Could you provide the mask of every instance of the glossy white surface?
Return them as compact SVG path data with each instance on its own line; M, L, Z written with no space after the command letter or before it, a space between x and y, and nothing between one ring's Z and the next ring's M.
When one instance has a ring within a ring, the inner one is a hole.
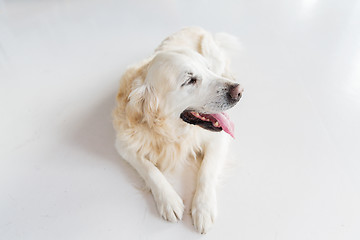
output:
M355 0L249 1L122 1L99 0L55 1L0 1L0 239L200 239L307 240L360 239L360 35L360 2ZM198 235L192 228L190 216L186 213L183 222L175 224L165 222L158 216L151 196L137 188L142 184L135 172L118 157L113 146L114 138L110 114L119 79L126 66L148 56L164 37L184 26L199 25L210 31L224 31L239 36L243 44L242 54L233 65L238 78L245 87L243 100L232 112L232 118L236 123L236 139L231 148L233 163L219 191L219 216L213 229L205 236Z

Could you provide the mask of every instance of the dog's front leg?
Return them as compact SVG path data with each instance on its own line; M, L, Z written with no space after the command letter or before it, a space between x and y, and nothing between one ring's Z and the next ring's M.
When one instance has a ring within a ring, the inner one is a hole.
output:
M136 169L139 174L144 180L149 188L150 188L160 214L164 219L172 222L176 222L182 219L184 208L183 201L170 184L165 177L157 167L147 159L140 157L138 157L136 153L127 148L121 141L117 140L116 143L116 147L120 155Z
M204 150L204 157L199 170L198 175L196 191L193 199L191 212L194 226L197 231L202 234L206 233L209 230L213 223L217 214L216 186L219 170L221 169L227 150L228 141L221 137L218 139L213 139L213 141L207 143Z

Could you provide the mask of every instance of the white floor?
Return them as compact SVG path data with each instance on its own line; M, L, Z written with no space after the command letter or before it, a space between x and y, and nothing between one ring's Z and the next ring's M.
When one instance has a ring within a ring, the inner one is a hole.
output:
M0 240L27 239L197 239L296 240L341 240L360 239L360 21L360 2L355 0L249 1L134 1L88 0L40 1L0 0ZM119 79L126 66L148 56L163 38L184 26L199 25L211 31L225 31L239 36L243 44L242 53L233 66L238 79L245 87L243 98L232 114L236 127L237 138L232 145L232 160L231 169L219 189L219 216L213 229L205 236L197 234L192 228L190 215L186 213L183 221L175 224L163 221L157 214L151 195L140 190L142 183L136 173L118 157L113 147L114 137L110 116Z

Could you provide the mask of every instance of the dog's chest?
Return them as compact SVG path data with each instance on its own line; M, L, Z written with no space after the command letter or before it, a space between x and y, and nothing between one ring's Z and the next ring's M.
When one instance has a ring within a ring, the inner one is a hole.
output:
M185 137L187 138L182 138L177 141L159 141L151 143L152 147L151 153L147 156L151 162L152 162L162 170L174 168L178 164L182 164L187 162L190 163L195 164L202 159L203 153L201 144L196 137Z

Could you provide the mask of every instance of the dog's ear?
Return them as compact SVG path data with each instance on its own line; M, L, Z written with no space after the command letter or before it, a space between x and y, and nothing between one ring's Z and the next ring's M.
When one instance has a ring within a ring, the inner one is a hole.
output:
M220 74L224 71L225 65L224 61L225 57L223 53L210 34L204 34L201 40L200 47L200 52L207 60L210 65L210 69L214 72L218 74Z
M231 58L235 57L241 48L241 45L237 37L224 33L218 33L213 36L210 34L204 34L201 40L200 45L201 54L207 59L210 64L210 67L212 71L220 75L227 75L228 70Z
M158 110L158 99L156 93L152 87L143 83L144 82L139 83L136 79L134 82L133 88L128 97L128 103L126 109L126 115L131 123L137 123L146 122L150 125L152 125L156 118Z

